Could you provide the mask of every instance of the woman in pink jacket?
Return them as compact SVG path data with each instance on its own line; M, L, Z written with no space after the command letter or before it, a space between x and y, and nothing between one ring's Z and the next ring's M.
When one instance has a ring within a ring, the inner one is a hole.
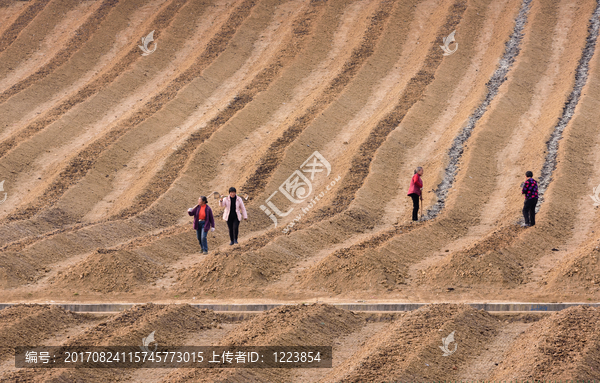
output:
M418 221L419 199L422 201L422 193L423 183L421 177L423 174L423 167L417 167L411 180L410 186L409 188L408 195L412 198L413 202L413 206L412 221Z
M229 187L229 197L221 197L219 201L219 206L225 207L223 219L227 221L231 243L230 241L230 245L239 244L237 243L239 225L242 218L247 221L247 213L244 205L242 199L236 196L236 189L233 187ZM234 210L230 206L235 206Z

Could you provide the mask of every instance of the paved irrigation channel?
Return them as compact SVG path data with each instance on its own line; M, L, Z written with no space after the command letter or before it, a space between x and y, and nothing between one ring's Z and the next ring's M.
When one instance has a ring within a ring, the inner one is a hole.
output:
M467 303L474 308L491 312L556 312L574 306L584 305L594 307L600 307L600 303L524 303L512 302L510 303ZM431 305L431 303L337 303L331 305L338 308L358 312L399 312L412 311L427 305ZM90 313L111 313L124 311L136 305L133 303L100 303L96 304L70 303L51 303L51 305L56 305L73 312ZM287 305L292 305L295 303L285 303L277 304L191 304L193 307L221 312L260 312ZM0 310L16 304L14 303L0 304Z

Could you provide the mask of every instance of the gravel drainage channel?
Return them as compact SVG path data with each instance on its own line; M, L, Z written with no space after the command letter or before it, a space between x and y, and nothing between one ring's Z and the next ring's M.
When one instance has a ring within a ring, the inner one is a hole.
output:
M552 179L553 172L556 168L557 160L558 145L565 128L570 121L581 96L582 90L586 83L588 77L589 63L594 54L600 25L600 1L598 1L597 6L590 20L590 24L588 28L589 32L584 50L576 71L574 87L563 109L562 115L554 129L547 143L547 154L538 182L538 192L539 198L536 210L538 212L544 199L543 196Z
M531 0L523 0L520 10L515 22L515 26L512 34L509 40L505 45L505 52L499 63L497 68L486 85L487 87L487 94L482 102L469 117L468 122L455 139L448 153L449 159L449 163L445 170L445 176L435 192L439 201L428 210L422 220L429 220L435 218L441 211L444 207L448 193L454 182L458 169L458 164L462 156L464 149L464 145L469 138L477 123L484 114L494 98L497 94L500 86L507 79L507 75L510 69L521 49L520 45L522 40L524 27L527 22L527 16L530 9Z

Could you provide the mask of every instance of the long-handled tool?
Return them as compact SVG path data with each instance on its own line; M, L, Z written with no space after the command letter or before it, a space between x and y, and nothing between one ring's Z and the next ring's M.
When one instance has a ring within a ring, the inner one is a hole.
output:
M212 193L214 197L214 199L219 199L228 196L228 193L223 195L216 191ZM241 194L237 194L245 200L247 201L249 197L246 193L241 192Z

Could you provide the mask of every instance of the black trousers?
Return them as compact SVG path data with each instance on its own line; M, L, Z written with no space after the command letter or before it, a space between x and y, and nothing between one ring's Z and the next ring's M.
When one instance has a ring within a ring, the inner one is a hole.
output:
M525 199L523 210L523 214L525 223L527 225L531 225L531 226L535 225L535 210L538 200L538 198L534 198L530 199Z
M408 195L412 198L413 203L413 207L412 220L414 221L418 221L419 201L419 195L415 193L412 193Z
M231 242L237 242L238 236L239 226L240 222L236 215L233 219L229 218L227 222L229 230L229 234Z

